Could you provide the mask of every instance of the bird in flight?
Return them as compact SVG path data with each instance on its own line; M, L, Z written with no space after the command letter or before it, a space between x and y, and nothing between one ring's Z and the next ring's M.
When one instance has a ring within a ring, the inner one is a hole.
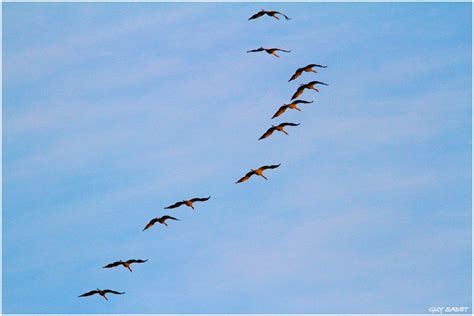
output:
M177 202L174 204L166 207L163 209L171 209L176 208L182 205L185 205L192 208L194 210L193 202L202 202L206 201L210 199L210 196L206 198L194 198L189 200L185 200L178 202Z
M316 91L319 92L319 88L318 90L315 86L317 84L325 85L328 86L328 84L318 81L312 81L306 84L301 84L298 88L296 92L294 94L291 99L292 100L302 95L305 89L311 89Z
M295 110L301 111L301 109L299 109L297 105L300 104L306 104L313 103L313 101L295 100L288 104L285 104L280 107L277 112L273 115L272 119L277 117L284 113L288 108L293 109L297 109Z
M292 51L288 50L287 50L276 48L265 48L261 47L259 48L247 51L247 53L254 52L259 52L264 51L269 54L273 55L279 58L280 56L275 52L280 51L288 53Z
M143 230L143 231L151 227L157 222L161 223L159 224L163 224L167 226L169 225L165 221L169 219L178 221L179 219L176 218L168 215L166 215L159 218L155 218L150 221L145 227Z
M251 20L259 18L265 15L267 15L276 19L279 20L278 14L284 17L285 17L286 20L290 20L290 18L284 14L280 12L276 11L267 11L263 9L262 8L259 12L251 16L248 20Z
M105 299L108 300L108 299L106 296L107 293L117 294L120 295L125 294L125 292L119 292L108 289L104 290L96 289L97 290L90 291L83 294L78 297L82 297L91 296L95 294L99 294L101 296Z
M249 172L243 177L236 182L236 184L239 183L249 180L252 175L257 175L262 177L266 180L269 180L263 175L263 171L269 169L274 169L279 167L281 165L279 164L277 165L261 166L260 168L256 169L251 169L251 171Z
M327 68L327 66L325 66L317 64L310 64L306 66L301 68L298 68L293 75L289 80L289 82L299 77L304 72L312 72L316 73L318 72L313 69L315 67L323 68Z
M108 264L102 268L112 268L121 265L126 268L131 272L132 272L131 265L133 263L143 263L149 261L147 260L135 259L131 259L126 261L125 262L121 260L113 263Z
M272 125L259 139L259 140L264 139L270 136L276 130L284 133L284 134L288 135L288 134L284 129L284 127L289 126L297 126L301 124L289 123L282 123L276 126Z

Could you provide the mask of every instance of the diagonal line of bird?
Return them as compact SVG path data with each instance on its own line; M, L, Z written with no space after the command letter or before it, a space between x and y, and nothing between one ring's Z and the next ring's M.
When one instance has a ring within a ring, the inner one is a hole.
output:
M282 105L272 117L271 119L277 118L283 114L289 109L303 111L297 106L303 104L309 104L314 102L296 99L307 90L312 90L319 92L315 85L320 85L329 86L326 83L314 80L299 86L291 98L290 103ZM236 184L248 181L254 175L259 176L266 180L269 179L262 174L265 170L278 168L280 164L265 165L256 169L252 169L236 182ZM288 135L284 128L288 126L294 127L301 125L298 123L293 123L285 122L278 125L273 125L257 140L262 140L271 136L275 130ZM318 64L309 64L303 67L298 68L288 81L288 83L300 77L305 72L319 73L313 68L327 68L327 66ZM106 269L122 266L132 272L131 265L137 263L146 263L148 259L144 260L140 259L130 259L125 261L119 260L102 267ZM177 202L164 208L165 209L173 209L184 205L194 210L194 202L205 202L209 200L211 196L204 198L194 198ZM262 9L247 20L254 20L262 17L266 15L273 18L280 20L279 16L284 17L287 21L292 19L283 13L276 11L268 11ZM112 294L121 295L126 293L108 289L102 290L97 288L81 295L78 297L87 297L97 294L108 301L106 294ZM169 215L154 218L149 221L143 229L144 231L150 228L157 223L167 226L167 220L179 221L179 219ZM265 52L278 58L281 58L277 53L278 51L289 53L292 51L278 48L268 48L261 47L247 51L247 53L260 52Z

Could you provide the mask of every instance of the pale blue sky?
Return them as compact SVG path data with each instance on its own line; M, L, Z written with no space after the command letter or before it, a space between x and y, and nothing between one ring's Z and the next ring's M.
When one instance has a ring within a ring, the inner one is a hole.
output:
M357 4L327 3L221 4L213 3L57 4L5 3L3 9L3 307L6 313L422 313L432 306L471 306L471 4ZM330 83L318 93L306 92L303 99L316 101L299 112L289 111L275 122L301 122L301 126L287 129L291 136L277 134L262 142L256 140L273 122L269 119L282 103L287 102L298 84L314 79ZM281 168L268 172L269 182L256 178L239 186L233 183L250 169L267 163L281 163ZM211 201L199 205L194 213L190 209L162 210L165 205L184 198L212 195ZM100 267L115 260L132 258L150 259L131 273L124 269L105 271ZM262 7L286 12L293 20L278 21L268 18L247 22L247 18ZM77 298L79 294L97 287L126 291L126 296L112 296L108 303L99 297ZM286 82L295 69L312 62L330 65L318 74L305 74L293 83ZM182 220L144 232L140 231L151 218L165 214L176 216ZM279 59L263 53L246 55L245 51L263 45L293 50Z

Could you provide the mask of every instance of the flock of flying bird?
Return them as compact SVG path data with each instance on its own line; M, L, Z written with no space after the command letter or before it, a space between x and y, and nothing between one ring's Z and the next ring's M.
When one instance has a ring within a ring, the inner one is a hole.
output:
M314 101L294 100L303 94L305 90L314 90L320 92L316 87L317 84L328 86L325 82L313 81L305 84L301 84L293 95L290 103L282 105L272 117L273 119L283 114L287 109L291 109L301 111L298 107L299 104L309 104ZM265 170L278 168L280 164L275 165L268 165L262 166L257 169L252 169L235 183L240 183L248 181L254 174L268 180L263 173ZM301 124L284 122L278 125L272 125L258 140L264 139L272 135L276 131L281 132L288 135L284 128L287 126L298 126ZM126 261L121 260L108 264L103 267L107 269L122 266L132 272L131 265L137 263L144 263L149 260L135 259L131 259ZM326 68L327 66L316 64L310 64L300 68L299 67L288 81L292 81L298 78L305 72L309 72L318 73L314 68ZM174 209L183 205L194 209L194 202L204 202L209 200L210 196L206 198L195 198L187 200L182 200L164 208L165 209ZM277 11L267 11L263 9L252 16L247 20L253 20L264 16L265 15L279 20L278 15L282 16L287 20L291 20L287 15ZM157 223L167 226L166 220L180 221L180 220L168 214L163 216L154 218L149 221L143 229L144 231L150 228ZM102 290L98 289L84 293L78 297L85 297L97 294L108 300L106 294L115 294L120 295L126 293L108 289ZM292 51L275 48L265 48L261 47L259 48L247 51L247 53L254 52L265 52L279 58L280 56L275 52L280 51L288 53Z

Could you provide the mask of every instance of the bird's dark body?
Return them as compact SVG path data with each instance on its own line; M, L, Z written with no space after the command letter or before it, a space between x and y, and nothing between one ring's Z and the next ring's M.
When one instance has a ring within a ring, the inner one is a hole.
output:
M262 166L260 168L253 170L253 169L249 172L243 177L236 182L237 183L235 184L244 182L248 180L249 180L252 175L258 175L262 177L267 180L269 180L263 175L263 171L269 169L274 169L279 167L280 165L279 163L278 165L274 165Z
M267 15L276 19L279 20L279 19L277 16L278 14L284 17L285 17L286 20L290 20L290 18L284 14L280 12L276 11L267 11L262 9L262 10L255 14L251 16L248 20L253 20L261 17L265 15Z

